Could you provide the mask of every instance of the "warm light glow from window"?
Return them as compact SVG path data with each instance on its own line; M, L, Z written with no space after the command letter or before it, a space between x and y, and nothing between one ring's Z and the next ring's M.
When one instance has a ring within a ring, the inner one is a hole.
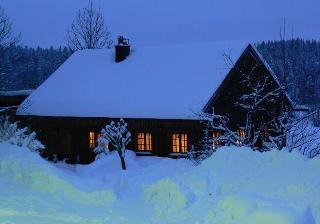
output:
M145 151L152 151L152 137L151 133L138 133L137 136L138 150Z
M89 144L90 148L94 148L95 146L95 136L94 132L89 132Z
M146 149L147 151L151 151L152 149L152 138L151 133L146 133Z
M244 130L243 129L239 129L238 131L237 129L237 133L240 138L244 138L246 134ZM237 139L237 144L241 146L243 143L242 141L238 140Z
M179 153L186 153L187 151L188 143L187 134L172 134L172 146L173 152Z
M179 138L179 134L173 134L172 137L173 151L174 152L179 152L180 144L179 145L180 141Z
M213 132L213 136L212 134L213 140L213 148L215 148L219 146L221 146L221 141L217 140L220 136L221 138L221 133L219 132Z
M186 153L187 151L187 134L181 134L181 151L182 153Z
M244 138L245 136L245 131L243 129L239 129L238 132L239 137Z

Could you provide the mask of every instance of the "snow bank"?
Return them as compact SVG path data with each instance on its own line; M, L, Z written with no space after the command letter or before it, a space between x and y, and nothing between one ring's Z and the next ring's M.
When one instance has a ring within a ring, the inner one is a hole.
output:
M44 159L40 158L37 154L29 153L27 148L18 148L12 145L4 145L6 150L0 149L0 174L26 187L28 187L35 191L42 192L48 194L54 194L58 197L62 195L78 202L90 202L99 204L106 203L113 203L116 199L112 191L88 192L83 192L76 188L64 179L69 178L60 171L56 169ZM106 199L108 200L101 200Z
M316 218L316 223L320 223L320 181L319 159L309 160L298 154L275 151L266 153L253 152L249 149L224 147L201 165L193 170L191 175L186 177L185 184L189 186L198 198L205 197L212 194L214 208L208 209L209 213L202 214L215 223L244 223L248 224L255 223L295 223L304 217L309 208L311 212Z
M187 203L187 199L177 184L169 179L161 179L160 181L147 187L144 192L145 201L153 207L153 211L155 220L161 222L159 221L166 222L175 222L177 218L178 218L185 208Z
M72 217L77 221L73 223L83 223L78 220L87 220L76 216L77 211L75 206L69 209L70 215L64 212L69 204L78 205L82 212L81 208L86 208L88 204L92 207L108 206L117 200L115 194L109 190L89 192L77 188L67 181L69 178L62 170L58 169L35 153L31 153L29 149L23 148L8 144L0 144L0 221L11 221L14 223L38 223L52 223L54 222L71 223Z
M109 157L104 157L89 165L82 165L52 164L26 149L0 143L0 221L11 223L137 223L153 223L254 224L320 224L320 159L308 160L298 154L274 151L266 153L253 152L247 148L226 147L221 149L210 158L203 162L200 166L194 167L191 162L182 159L178 160L150 157L136 157L133 152L127 151L126 157L128 170L122 171L117 153L112 153Z

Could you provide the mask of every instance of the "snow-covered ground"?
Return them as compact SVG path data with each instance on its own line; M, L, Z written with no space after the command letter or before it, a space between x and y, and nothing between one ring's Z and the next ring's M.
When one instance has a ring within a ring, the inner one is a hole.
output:
M128 171L121 171L119 159L116 154L105 157L89 165L70 166L62 163L54 164L46 161L27 149L7 144L0 144L0 223L106 223L110 224L135 223L141 224L148 223L238 224L320 224L320 159L308 160L298 154L275 151L261 154L245 148L225 147L195 168L191 162L183 159L177 160L149 157L136 157L131 151L127 151L126 156Z

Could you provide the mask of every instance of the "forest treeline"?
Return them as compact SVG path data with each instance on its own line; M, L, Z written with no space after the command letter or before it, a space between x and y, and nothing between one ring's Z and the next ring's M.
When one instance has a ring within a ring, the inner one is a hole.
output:
M286 84L286 88L289 94L296 103L301 104L306 104L318 106L320 101L320 41L297 39L282 41L273 41L261 42L256 45L259 50L281 81ZM17 46L13 46L0 53L0 90L10 90L35 89L44 81L72 54L72 50L66 47L54 48L34 48Z
M279 41L268 41L257 44L258 49L283 84L285 84L287 91L293 100L297 103L311 105L318 107L320 104L320 41L297 39L291 39L293 40Z
M72 53L70 49L66 47L61 47L56 49L52 47L50 48L34 48L18 46L11 46L10 48L4 49L0 49L0 91L14 90L29 89L35 89L53 73Z

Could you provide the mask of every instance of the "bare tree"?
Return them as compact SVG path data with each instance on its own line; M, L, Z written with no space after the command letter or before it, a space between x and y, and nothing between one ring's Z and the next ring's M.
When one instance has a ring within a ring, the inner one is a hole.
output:
M281 50L282 70L282 80L285 88L286 86L287 88L288 65L287 58L286 33L286 20L284 17L283 26L280 25L280 31L279 33L281 45Z
M6 68L9 66L8 63L3 60L6 54L11 47L19 43L21 35L21 34L15 35L17 34L14 34L12 22L8 16L6 14L3 8L0 5L0 59L1 57L0 64L0 82L2 85L0 86L0 90L5 90L6 86L8 86L11 81L12 83L12 77L11 79L10 75L5 72Z
M281 116L277 123L283 126L286 143L287 150L290 152L294 151L298 151L302 154L310 158L317 157L320 153L320 128L314 126L313 121L313 116L317 111L310 112L312 113L294 112L290 113L291 117L285 114ZM280 124L282 120L288 120L284 124ZM277 139L272 140L271 138L272 142L277 142Z
M90 0L88 6L78 11L77 15L67 33L67 39L66 37L68 47L74 50L91 49L110 48L112 44L111 33L105 23L102 13L100 9L95 9L92 0Z
M281 150L286 147L289 152L298 151L302 154L310 158L320 155L320 128L314 126L312 120L317 111L309 113L295 111L295 105L288 106L285 101L286 95L284 86L277 86L271 76L262 74L258 71L261 64L257 63L246 71L242 70L234 64L229 56L225 54L225 60L229 68L235 69L238 73L240 77L238 84L239 88L244 90L238 98L236 97L233 102L234 108L239 108L238 112L244 114L243 121L238 123L236 129L230 126L230 118L228 115L212 114L201 114L199 118L207 124L205 133L208 135L204 137L206 141L205 149L210 147L213 148L221 145L230 145L247 146L260 151L275 149ZM219 135L213 136L213 132L220 133ZM274 104L274 108L269 106Z
M235 96L234 100L230 101L233 105L235 110L237 110L239 115L242 119L236 121L227 115L215 114L205 115L203 120L207 122L208 132L212 138L212 132L216 132L220 133L208 144L218 145L221 143L224 145L229 145L248 146L257 150L270 150L266 143L271 136L270 133L283 136L280 128L271 132L271 130L273 123L281 113L277 106L272 106L283 100L284 88L278 85L276 81L268 74L264 73L263 65L258 62L252 66L252 68L242 68L234 63L228 54L223 55L227 66L237 72L239 76L237 83L238 88L242 90L239 96ZM277 138L280 142L285 141L285 137L284 139ZM283 124L285 124L286 120L282 120Z
M0 6L0 47L3 49L5 49L18 43L20 39L21 34L17 35L14 34L13 29L12 21L10 19L5 13L4 9Z

